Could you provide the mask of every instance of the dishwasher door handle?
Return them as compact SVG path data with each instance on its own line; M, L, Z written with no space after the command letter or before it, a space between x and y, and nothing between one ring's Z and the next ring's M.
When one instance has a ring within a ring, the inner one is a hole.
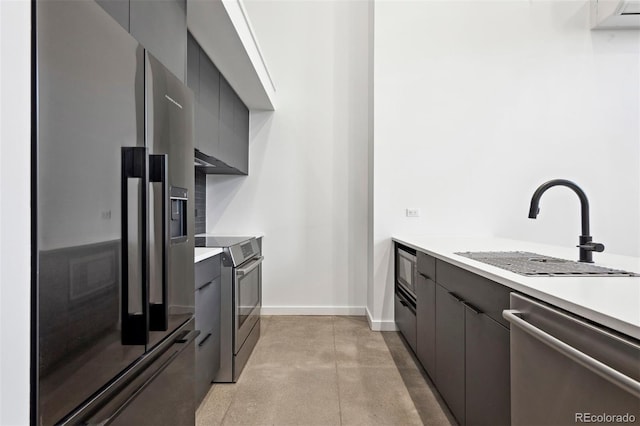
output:
M640 382L635 380L594 358L578 350L570 345L535 326L526 321L520 317L522 313L516 310L504 310L502 316L513 325L519 328L551 348L573 360L606 380L638 398L640 398Z

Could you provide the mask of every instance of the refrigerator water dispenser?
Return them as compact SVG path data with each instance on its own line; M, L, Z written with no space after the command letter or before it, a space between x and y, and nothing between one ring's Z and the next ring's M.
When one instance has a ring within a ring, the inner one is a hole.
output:
M172 244L184 241L187 239L187 212L188 192L186 188L171 187L170 198L171 213L170 218L170 235Z

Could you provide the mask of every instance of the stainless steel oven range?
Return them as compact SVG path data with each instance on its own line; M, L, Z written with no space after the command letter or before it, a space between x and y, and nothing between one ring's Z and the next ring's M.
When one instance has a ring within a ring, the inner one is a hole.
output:
M195 246L218 247L223 249L221 271L221 339L220 368L214 382L236 382L240 375L260 335L261 284L262 280L262 266L263 257L257 240L252 237L196 237Z

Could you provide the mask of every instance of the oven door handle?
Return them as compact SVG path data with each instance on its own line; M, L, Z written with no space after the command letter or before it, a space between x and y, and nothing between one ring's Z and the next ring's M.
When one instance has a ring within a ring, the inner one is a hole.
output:
M247 266L242 268L237 268L236 271L236 275L238 276L242 276L246 275L253 270L259 266L262 262L264 258L263 256L259 256Z

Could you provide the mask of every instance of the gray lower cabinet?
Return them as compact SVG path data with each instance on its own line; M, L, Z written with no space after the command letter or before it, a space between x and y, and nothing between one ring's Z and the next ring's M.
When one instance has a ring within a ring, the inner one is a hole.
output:
M432 379L435 377L435 367L436 311L435 258L422 252L416 252L417 261L416 302L416 321L417 325L416 330L417 337L416 354L421 364Z
M482 426L504 426L510 424L510 346L510 340L509 329L498 323L485 314L472 307L466 306L465 313L465 401L467 424Z
M457 420L464 425L474 425L500 426L510 424L510 341L508 323L501 317L501 312L509 306L509 289L497 283L437 259L436 264L436 385Z
M195 391L196 395L196 404L199 404L207 393L220 367L220 321L221 299L220 254L211 258L202 261L195 264L195 328L201 332L196 341L195 367L196 375Z
M462 425L466 424L465 411L465 308L458 296L440 285L436 285L436 336L435 351L436 361L435 384L458 422Z
M417 337L416 354L419 360L428 374L433 378L435 377L436 355L435 356L436 333L436 283L419 272L416 288L416 306L416 331Z
M185 82L185 74L187 66L187 39L186 0L95 0L107 12L157 59L181 80Z
M509 425L511 417L510 402L510 343L509 324L502 316L502 311L509 308L509 288L417 250L416 259L415 299L410 297L397 285L394 297L395 319L398 328L439 391L455 418L461 425L496 426Z

